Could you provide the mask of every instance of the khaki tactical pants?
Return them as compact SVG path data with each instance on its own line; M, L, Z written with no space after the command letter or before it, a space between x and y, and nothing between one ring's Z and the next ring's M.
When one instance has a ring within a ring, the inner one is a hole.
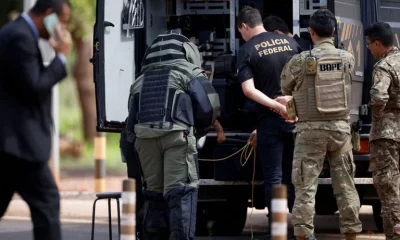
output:
M313 219L315 214L315 195L317 191L318 182L318 178L323 168L323 164L326 156L328 157L332 182L333 191L337 201L339 212L340 229L342 234L351 233L358 233L362 231L362 225L359 219L359 212L360 206L359 197L355 187L354 181L355 167L351 150L351 135L335 131L321 130L309 130L297 133L295 142L294 159L292 173L292 181L295 187L295 192L296 196L292 216L292 222L294 226L294 231L296 236L308 238L314 231Z
M394 240L399 240L400 236L394 232L394 226L400 224L400 182L399 161L400 143L389 139L380 139L370 142L370 170L373 174L373 182L381 202L382 207L381 210L381 214L383 222L383 228L387 239Z
M187 134L182 131L174 131L158 138L148 138L150 139L140 138L137 139L135 145L139 158L141 164L144 180L147 186L146 189L150 191L166 193L174 188L189 185L195 188L198 186L197 155L196 140L192 133Z
M199 182L196 144L196 140L193 134L188 131L173 131L163 136L156 138L137 138L135 145L141 165L144 182L143 194L145 198L144 231L145 239L191 240L195 238L196 217L198 194L198 180Z

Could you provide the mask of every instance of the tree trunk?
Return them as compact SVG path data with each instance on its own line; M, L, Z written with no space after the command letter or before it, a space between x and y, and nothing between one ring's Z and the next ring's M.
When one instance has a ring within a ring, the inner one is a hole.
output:
M92 141L96 134L96 116L95 93L95 89L93 79L93 67L89 60L92 56L92 40L88 41L83 41L80 39L74 39L76 50L76 63L74 71L74 77L76 81L79 96L82 115L82 126L84 134L85 141Z

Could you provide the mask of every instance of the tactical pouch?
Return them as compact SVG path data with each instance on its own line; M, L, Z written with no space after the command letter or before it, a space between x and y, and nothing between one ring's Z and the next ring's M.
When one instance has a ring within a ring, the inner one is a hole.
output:
M361 149L360 142L360 135L359 131L354 131L352 128L351 133L351 139L353 147L354 152L355 151L359 151Z
M317 73L317 61L316 57L310 56L309 55L306 59L306 75L309 76L315 76ZM310 54L311 56L311 53Z
M318 60L317 67L317 74L315 78L315 91L316 103L318 111L323 114L346 114L348 107L348 97L345 84L345 66L341 57L338 55L336 56L329 56L323 57Z
M290 120L295 120L297 116L295 102L293 97L290 98L292 99L288 101L286 105L287 113Z

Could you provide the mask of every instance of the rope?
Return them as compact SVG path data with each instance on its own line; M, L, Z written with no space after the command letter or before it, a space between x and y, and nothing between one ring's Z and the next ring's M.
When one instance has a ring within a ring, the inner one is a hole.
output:
M253 166L252 185L251 199L252 205L251 212L249 218L250 221L251 239L252 240L254 239L253 228L252 216L254 207L254 184L256 168L256 153L255 149L256 147L250 145L250 142L247 142L243 147L234 153L226 157L217 159L199 159L197 160L202 161L215 162L224 161L240 153L241 153L240 159L240 163L242 167L246 165L250 157L254 150L253 162ZM244 161L243 163L243 159L244 157Z

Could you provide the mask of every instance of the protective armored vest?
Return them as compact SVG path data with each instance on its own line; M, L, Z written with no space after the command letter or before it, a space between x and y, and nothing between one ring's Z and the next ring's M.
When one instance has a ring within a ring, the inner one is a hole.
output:
M350 87L351 83L351 77L349 69L349 61L345 54L344 50L336 49L320 49L316 48L308 52L304 64L304 71L301 85L292 93L296 104L297 115L300 121L338 120L349 120Z
M161 66L159 67L154 67L146 71L138 81L142 81L142 86L139 92L135 92L136 100L138 103L138 108L137 119L138 123L151 123L151 126L155 128L166 129L172 129L174 124L177 124L185 128L192 126L195 124L191 98L183 89L179 87L179 79L185 78L188 83L193 76L185 74L190 72L195 73L196 69L183 69L167 66Z
M151 46L147 51L143 63L142 70L131 88L131 96L133 96L133 104L129 112L136 111L136 123L142 126L155 129L161 129L165 131L181 129L188 129L193 126L196 128L196 122L202 129L204 125L210 126L215 118L215 108L219 108L219 104L210 106L213 100L202 102L202 99L212 99L215 94L206 90L200 92L192 95L194 85L201 85L201 77L207 81L204 77L203 70L200 69L200 58L197 48L184 36L177 34L169 34L167 35L159 35L153 42ZM208 121L203 121L205 115ZM201 99L197 102L198 95Z

